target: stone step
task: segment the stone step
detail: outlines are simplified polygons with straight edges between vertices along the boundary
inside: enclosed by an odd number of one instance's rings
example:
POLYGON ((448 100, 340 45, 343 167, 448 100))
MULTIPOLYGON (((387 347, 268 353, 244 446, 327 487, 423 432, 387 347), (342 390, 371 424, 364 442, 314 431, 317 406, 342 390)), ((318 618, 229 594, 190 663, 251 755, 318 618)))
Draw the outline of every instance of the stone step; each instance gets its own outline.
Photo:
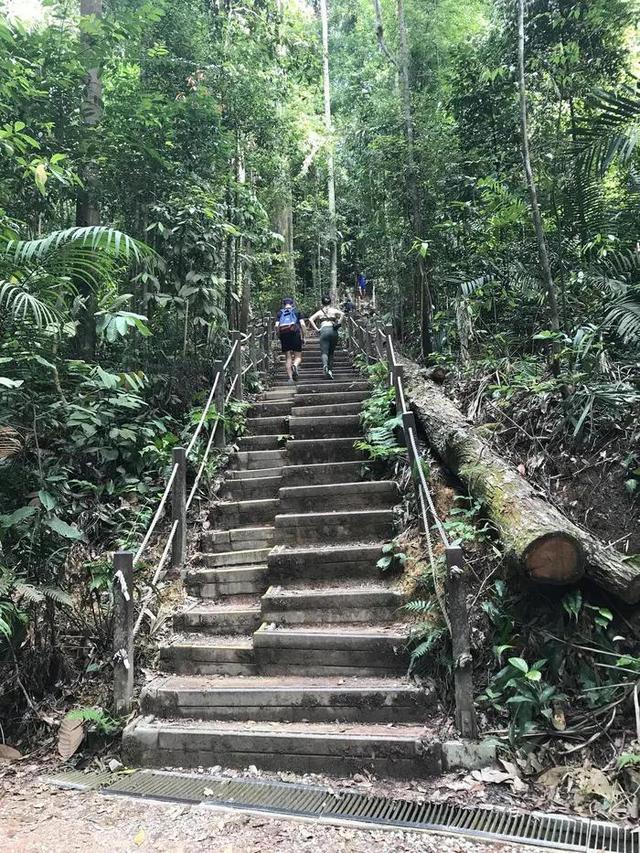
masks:
POLYGON ((385 678, 353 678, 265 677, 229 678, 223 680, 198 676, 169 676, 156 678, 144 688, 141 698, 141 712, 159 717, 211 720, 315 722, 351 721, 361 723, 423 722, 435 704, 434 688, 420 688, 401 679, 385 678))
POLYGON ((301 625, 317 623, 329 624, 352 623, 361 623, 374 624, 378 622, 385 622, 398 617, 398 609, 406 600, 402 593, 384 586, 354 587, 342 586, 286 589, 271 585, 261 599, 262 621, 283 626, 301 625))
POLYGON ((243 634, 249 635, 258 628, 262 621, 260 605, 246 606, 199 604, 174 614, 173 622, 174 630, 185 632, 193 632, 216 635, 243 634))
POLYGON ((335 545, 319 548, 280 548, 270 552, 267 561, 269 572, 268 576, 271 583, 281 583, 294 581, 330 581, 335 579, 346 580, 379 580, 382 574, 376 563, 382 555, 381 545, 360 544, 356 542, 348 545, 335 545))
POLYGON ((253 564, 249 563, 237 566, 192 569, 186 574, 185 583, 188 591, 195 596, 204 599, 217 599, 228 596, 249 595, 261 595, 267 586, 268 568, 265 561, 269 550, 248 552, 231 552, 227 555, 201 555, 205 557, 230 556, 261 553, 265 562, 253 564))
POLYGON ((369 396, 369 391, 337 391, 332 390, 329 392, 322 391, 314 393, 302 393, 298 392, 292 402, 292 407, 307 406, 324 406, 337 404, 358 403, 363 403, 369 396))
POLYGON ((316 513, 324 510, 328 511, 391 508, 399 501, 399 493, 396 481, 365 481, 352 483, 336 483, 324 485, 307 485, 281 488, 279 492, 279 513, 285 514, 296 513, 316 513))
POLYGON ((358 436, 362 431, 359 415, 341 415, 323 416, 315 415, 310 417, 289 417, 289 433, 297 440, 301 440, 350 436, 358 436))
POLYGON ((307 545, 314 543, 335 543, 374 542, 392 538, 394 531, 394 512, 388 509, 373 509, 361 511, 320 512, 279 514, 275 516, 275 533, 277 542, 286 546, 307 545))
POLYGON ((386 630, 360 625, 276 627, 264 623, 253 635, 254 659, 262 675, 293 675, 300 674, 315 676, 336 674, 368 676, 383 675, 400 675, 406 673, 408 660, 405 649, 407 640, 406 636, 397 630, 386 630))
POLYGON ((442 750, 440 742, 427 740, 425 728, 414 725, 389 727, 382 724, 345 723, 338 730, 333 723, 276 723, 264 722, 249 726, 233 721, 180 721, 140 717, 127 727, 123 736, 123 754, 126 764, 132 766, 165 767, 207 767, 215 765, 242 768, 252 765, 266 771, 287 771, 305 773, 322 773, 347 775, 367 771, 383 777, 417 778, 442 773, 442 750))
POLYGON ((243 436, 237 440, 237 446, 241 452, 251 451, 274 450, 284 449, 286 438, 289 433, 282 433, 277 435, 273 434, 243 436))
POLYGON ((241 468, 248 469, 260 469, 282 467, 285 459, 284 451, 280 450, 253 450, 251 451, 244 451, 235 453, 231 461, 231 465, 237 469, 241 468))
POLYGON ((282 476, 277 476, 273 477, 260 477, 235 480, 226 480, 222 485, 219 492, 220 498, 224 501, 235 501, 255 500, 271 498, 276 498, 282 482, 282 476))
POLYGON ((254 500, 221 502, 214 505, 211 509, 209 514, 210 522, 220 529, 232 529, 240 528, 244 525, 251 526, 261 523, 273 522, 275 516, 278 511, 279 502, 277 498, 267 498, 254 500))
POLYGON ((327 404, 312 406, 300 406, 294 405, 291 409, 290 415, 297 418, 312 417, 323 417, 349 415, 359 415, 362 409, 363 403, 361 402, 327 404))
POLYGON ((356 436, 333 438, 327 438, 320 441, 316 439, 291 440, 287 442, 287 462, 292 465, 296 465, 332 462, 339 462, 360 460, 366 460, 366 454, 362 451, 355 449, 354 443, 362 437, 356 436))
POLYGON ((230 551, 244 551, 272 547, 274 539, 274 526, 261 526, 255 527, 238 528, 222 531, 203 531, 201 538, 201 551, 208 553, 220 553, 230 551))
MULTIPOLYGON (((311 382, 322 382, 328 379, 323 368, 310 368, 303 365, 299 370, 299 377, 297 381, 300 384, 308 384, 311 382)), ((345 382, 358 381, 362 379, 362 374, 352 369, 344 369, 334 365, 332 370, 334 379, 329 381, 345 382)), ((276 387, 281 384, 288 381, 288 373, 284 370, 276 372, 273 376, 273 380, 276 387)))
POLYGON ((372 461, 332 462, 297 465, 290 465, 283 467, 280 482, 283 487, 294 487, 300 484, 317 485, 336 483, 346 483, 362 481, 370 481, 372 476, 383 471, 383 465, 372 461))
POLYGON ((246 434, 250 436, 259 435, 283 435, 288 433, 288 416, 257 416, 246 418, 246 434))
POLYGON ((243 637, 210 637, 206 635, 189 634, 191 635, 174 635, 169 643, 159 647, 161 669, 180 674, 207 675, 254 675, 256 671, 252 638, 243 637))
POLYGON ((295 393, 295 389, 291 386, 285 386, 287 387, 272 388, 262 392, 261 401, 265 402, 270 401, 287 402, 291 402, 295 393))

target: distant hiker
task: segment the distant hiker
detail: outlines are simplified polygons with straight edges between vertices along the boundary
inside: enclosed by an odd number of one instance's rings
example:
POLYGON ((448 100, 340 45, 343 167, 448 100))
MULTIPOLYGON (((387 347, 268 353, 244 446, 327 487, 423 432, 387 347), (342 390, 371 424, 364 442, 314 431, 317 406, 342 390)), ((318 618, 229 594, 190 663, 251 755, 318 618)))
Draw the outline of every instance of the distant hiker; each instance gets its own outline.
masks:
POLYGON ((302 352, 304 340, 305 326, 303 316, 295 305, 293 298, 285 297, 282 301, 282 307, 278 312, 275 326, 279 334, 282 351, 286 356, 286 369, 290 385, 299 378, 299 369, 302 359, 302 352))
POLYGON ((344 297, 344 300, 341 306, 342 311, 346 314, 350 314, 354 311, 355 307, 353 302, 349 293, 347 292, 344 297))
POLYGON ((321 300, 321 308, 310 317, 309 321, 313 328, 319 332, 319 342, 324 374, 333 380, 333 356, 338 340, 338 332, 344 316, 340 310, 331 305, 331 299, 329 295, 324 295, 321 300))
POLYGON ((359 295, 361 300, 365 298, 367 293, 367 280, 365 275, 362 271, 357 276, 357 284, 359 295))

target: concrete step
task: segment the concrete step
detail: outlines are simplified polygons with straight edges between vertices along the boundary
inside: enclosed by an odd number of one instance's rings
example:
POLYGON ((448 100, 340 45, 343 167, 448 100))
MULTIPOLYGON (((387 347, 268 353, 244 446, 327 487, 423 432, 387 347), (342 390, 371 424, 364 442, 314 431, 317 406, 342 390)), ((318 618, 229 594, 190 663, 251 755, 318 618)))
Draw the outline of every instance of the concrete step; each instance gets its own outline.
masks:
POLYGON ((287 387, 273 388, 262 392, 261 399, 262 402, 274 401, 283 402, 291 402, 295 393, 295 389, 291 386, 285 386, 287 387))
POLYGON ((226 481, 244 481, 257 478, 276 477, 280 476, 282 471, 283 465, 279 466, 261 469, 260 468, 252 469, 228 469, 226 472, 226 481))
POLYGON ((265 623, 275 623, 281 626, 288 626, 318 623, 326 624, 357 623, 375 624, 392 620, 398 617, 398 609, 407 600, 400 592, 381 585, 352 587, 342 585, 317 588, 307 588, 301 587, 284 589, 278 586, 270 586, 261 599, 262 619, 265 623))
POLYGON ((280 450, 253 450, 251 451, 244 451, 235 453, 231 460, 231 465, 237 469, 260 469, 282 467, 285 459, 284 451, 280 450))
POLYGON ((434 690, 420 688, 402 679, 384 678, 355 678, 343 679, 338 677, 312 678, 301 676, 272 678, 268 677, 229 678, 221 679, 193 676, 170 676, 156 678, 142 690, 141 712, 164 718, 181 718, 207 720, 318 722, 351 721, 361 723, 423 722, 435 704, 434 690))
POLYGON ((241 452, 251 451, 274 450, 284 449, 287 434, 283 433, 278 435, 273 434, 244 436, 238 439, 237 446, 241 452))
POLYGON ((263 418, 277 420, 277 419, 288 415, 293 404, 293 399, 289 400, 271 400, 267 399, 254 403, 248 411, 249 419, 247 420, 263 418))
POLYGON ((315 383, 308 383, 300 381, 296 387, 296 395, 304 395, 318 393, 330 393, 335 394, 362 391, 369 391, 370 387, 369 382, 359 379, 349 382, 339 382, 335 380, 331 380, 327 378, 315 383))
POLYGON ((290 415, 297 418, 312 417, 322 417, 352 415, 359 415, 362 409, 363 402, 353 402, 351 403, 340 403, 311 406, 300 406, 294 405, 291 409, 290 415))
POLYGON ((318 513, 324 510, 332 512, 337 511, 390 508, 396 504, 399 498, 398 485, 393 481, 365 481, 352 483, 336 483, 324 485, 306 485, 281 488, 279 492, 279 513, 285 514, 298 513, 318 513))
POLYGON ((286 546, 307 545, 314 543, 332 543, 376 542, 392 538, 394 531, 394 512, 388 509, 374 509, 361 511, 319 512, 279 514, 275 516, 276 541, 286 546))
POLYGON ((155 767, 206 767, 215 765, 242 768, 252 765, 267 771, 286 770, 303 773, 323 773, 347 775, 358 772, 369 771, 380 776, 403 778, 417 778, 442 773, 442 750, 440 742, 427 740, 424 728, 416 725, 396 726, 391 729, 382 724, 343 724, 338 730, 333 723, 276 723, 264 722, 249 726, 233 721, 188 721, 139 718, 126 728, 123 737, 123 756, 127 765, 155 767))
POLYGON ((323 391, 312 393, 297 393, 292 404, 292 407, 324 406, 337 404, 360 403, 364 402, 369 396, 368 390, 358 391, 334 391, 333 386, 331 391, 323 391))
POLYGON ((253 635, 254 654, 256 663, 262 675, 291 675, 302 674, 310 676, 333 675, 338 674, 368 676, 404 674, 407 669, 408 657, 405 650, 407 639, 401 631, 360 625, 281 627, 274 627, 265 623, 253 635))
POLYGON ((287 416, 259 416, 249 417, 246 420, 246 434, 251 436, 256 435, 283 435, 288 433, 288 429, 287 416))
MULTIPOLYGON (((303 365, 299 371, 299 377, 297 381, 300 384, 308 384, 311 382, 320 382, 324 381, 328 378, 324 372, 324 368, 310 368, 303 365)), ((333 369, 334 381, 341 382, 348 382, 362 379, 362 374, 350 368, 346 369, 334 365, 333 369)), ((288 375, 285 370, 275 372, 273 376, 273 380, 275 386, 288 381, 288 375)))
POLYGON ((287 441, 287 462, 292 465, 312 464, 317 463, 353 461, 358 460, 366 460, 366 454, 362 451, 355 449, 354 444, 360 437, 356 434, 355 436, 334 438, 326 438, 320 441, 316 439, 293 440, 287 441))
POLYGON ((188 608, 175 614, 173 620, 174 630, 188 633, 195 632, 210 635, 249 635, 258 628, 261 623, 261 609, 259 604, 240 606, 221 604, 206 604, 202 603, 188 608))
POLYGON ((226 480, 220 488, 220 497, 224 500, 236 500, 240 501, 265 499, 278 497, 278 492, 282 482, 282 476, 276 476, 272 477, 261 477, 242 479, 226 480))
POLYGON ((197 556, 198 564, 204 567, 211 568, 218 568, 248 565, 265 565, 267 557, 270 552, 271 548, 261 548, 215 553, 202 553, 197 556))
POLYGON ((265 525, 258 527, 237 528, 223 531, 203 531, 201 538, 201 551, 208 553, 221 553, 229 551, 244 551, 272 547, 274 539, 274 527, 265 525))
POLYGON ((294 487, 301 484, 320 485, 335 483, 345 483, 363 481, 369 481, 372 477, 384 470, 383 465, 372 461, 349 461, 333 463, 329 462, 298 465, 290 465, 283 467, 280 482, 283 487, 294 487))
POLYGON ((278 509, 279 503, 278 499, 269 498, 254 500, 221 502, 214 505, 211 509, 209 514, 210 522, 220 529, 235 529, 240 528, 244 525, 253 527, 257 524, 273 522, 278 509))
POLYGON ((210 637, 206 635, 189 634, 191 635, 174 635, 168 644, 160 646, 159 652, 161 669, 180 674, 207 675, 254 675, 256 671, 252 638, 242 637, 210 637))
MULTIPOLYGON (((229 596, 246 595, 261 595, 267 586, 268 570, 266 562, 262 563, 256 562, 255 566, 249 563, 237 566, 193 569, 188 572, 185 579, 185 584, 189 593, 203 599, 217 599, 229 596)), ((228 556, 234 556, 238 553, 243 554, 256 553, 269 554, 268 550, 261 552, 232 552, 228 556)), ((226 555, 202 555, 210 557, 226 555)))
POLYGON ((269 572, 268 576, 271 583, 284 583, 293 580, 297 582, 310 581, 330 581, 334 579, 346 580, 377 581, 381 576, 381 570, 375 565, 382 555, 380 544, 372 545, 353 542, 347 547, 343 545, 335 545, 319 548, 279 548, 270 552, 267 561, 269 572))
POLYGON ((350 436, 357 436, 362 433, 359 415, 341 415, 323 416, 315 415, 311 417, 289 417, 289 433, 297 440, 301 440, 350 436))

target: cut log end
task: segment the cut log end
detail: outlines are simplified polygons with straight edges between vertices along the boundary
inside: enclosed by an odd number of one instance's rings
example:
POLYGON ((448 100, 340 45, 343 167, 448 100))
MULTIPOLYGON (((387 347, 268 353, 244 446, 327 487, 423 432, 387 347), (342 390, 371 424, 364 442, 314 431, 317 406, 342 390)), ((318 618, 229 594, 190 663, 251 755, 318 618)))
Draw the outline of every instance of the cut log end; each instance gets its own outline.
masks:
POLYGON ((583 577, 585 569, 583 548, 578 541, 564 532, 559 531, 546 534, 530 542, 522 557, 525 569, 528 575, 537 582, 558 585, 565 585, 577 582, 583 577))

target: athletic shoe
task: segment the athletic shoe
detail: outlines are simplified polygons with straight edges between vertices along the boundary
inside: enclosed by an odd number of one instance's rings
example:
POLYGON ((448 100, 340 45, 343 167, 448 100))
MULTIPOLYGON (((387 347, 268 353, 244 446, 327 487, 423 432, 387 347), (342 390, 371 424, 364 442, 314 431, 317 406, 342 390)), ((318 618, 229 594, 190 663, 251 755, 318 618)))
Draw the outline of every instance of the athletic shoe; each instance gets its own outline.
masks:
POLYGON ((293 379, 297 382, 299 378, 299 374, 298 367, 297 365, 293 365, 292 369, 292 373, 293 379))
POLYGON ((329 376, 330 371, 326 365, 323 365, 323 372, 325 376, 329 376))
POLYGON ((329 368, 327 371, 327 375, 332 381, 334 378, 333 373, 329 368))

